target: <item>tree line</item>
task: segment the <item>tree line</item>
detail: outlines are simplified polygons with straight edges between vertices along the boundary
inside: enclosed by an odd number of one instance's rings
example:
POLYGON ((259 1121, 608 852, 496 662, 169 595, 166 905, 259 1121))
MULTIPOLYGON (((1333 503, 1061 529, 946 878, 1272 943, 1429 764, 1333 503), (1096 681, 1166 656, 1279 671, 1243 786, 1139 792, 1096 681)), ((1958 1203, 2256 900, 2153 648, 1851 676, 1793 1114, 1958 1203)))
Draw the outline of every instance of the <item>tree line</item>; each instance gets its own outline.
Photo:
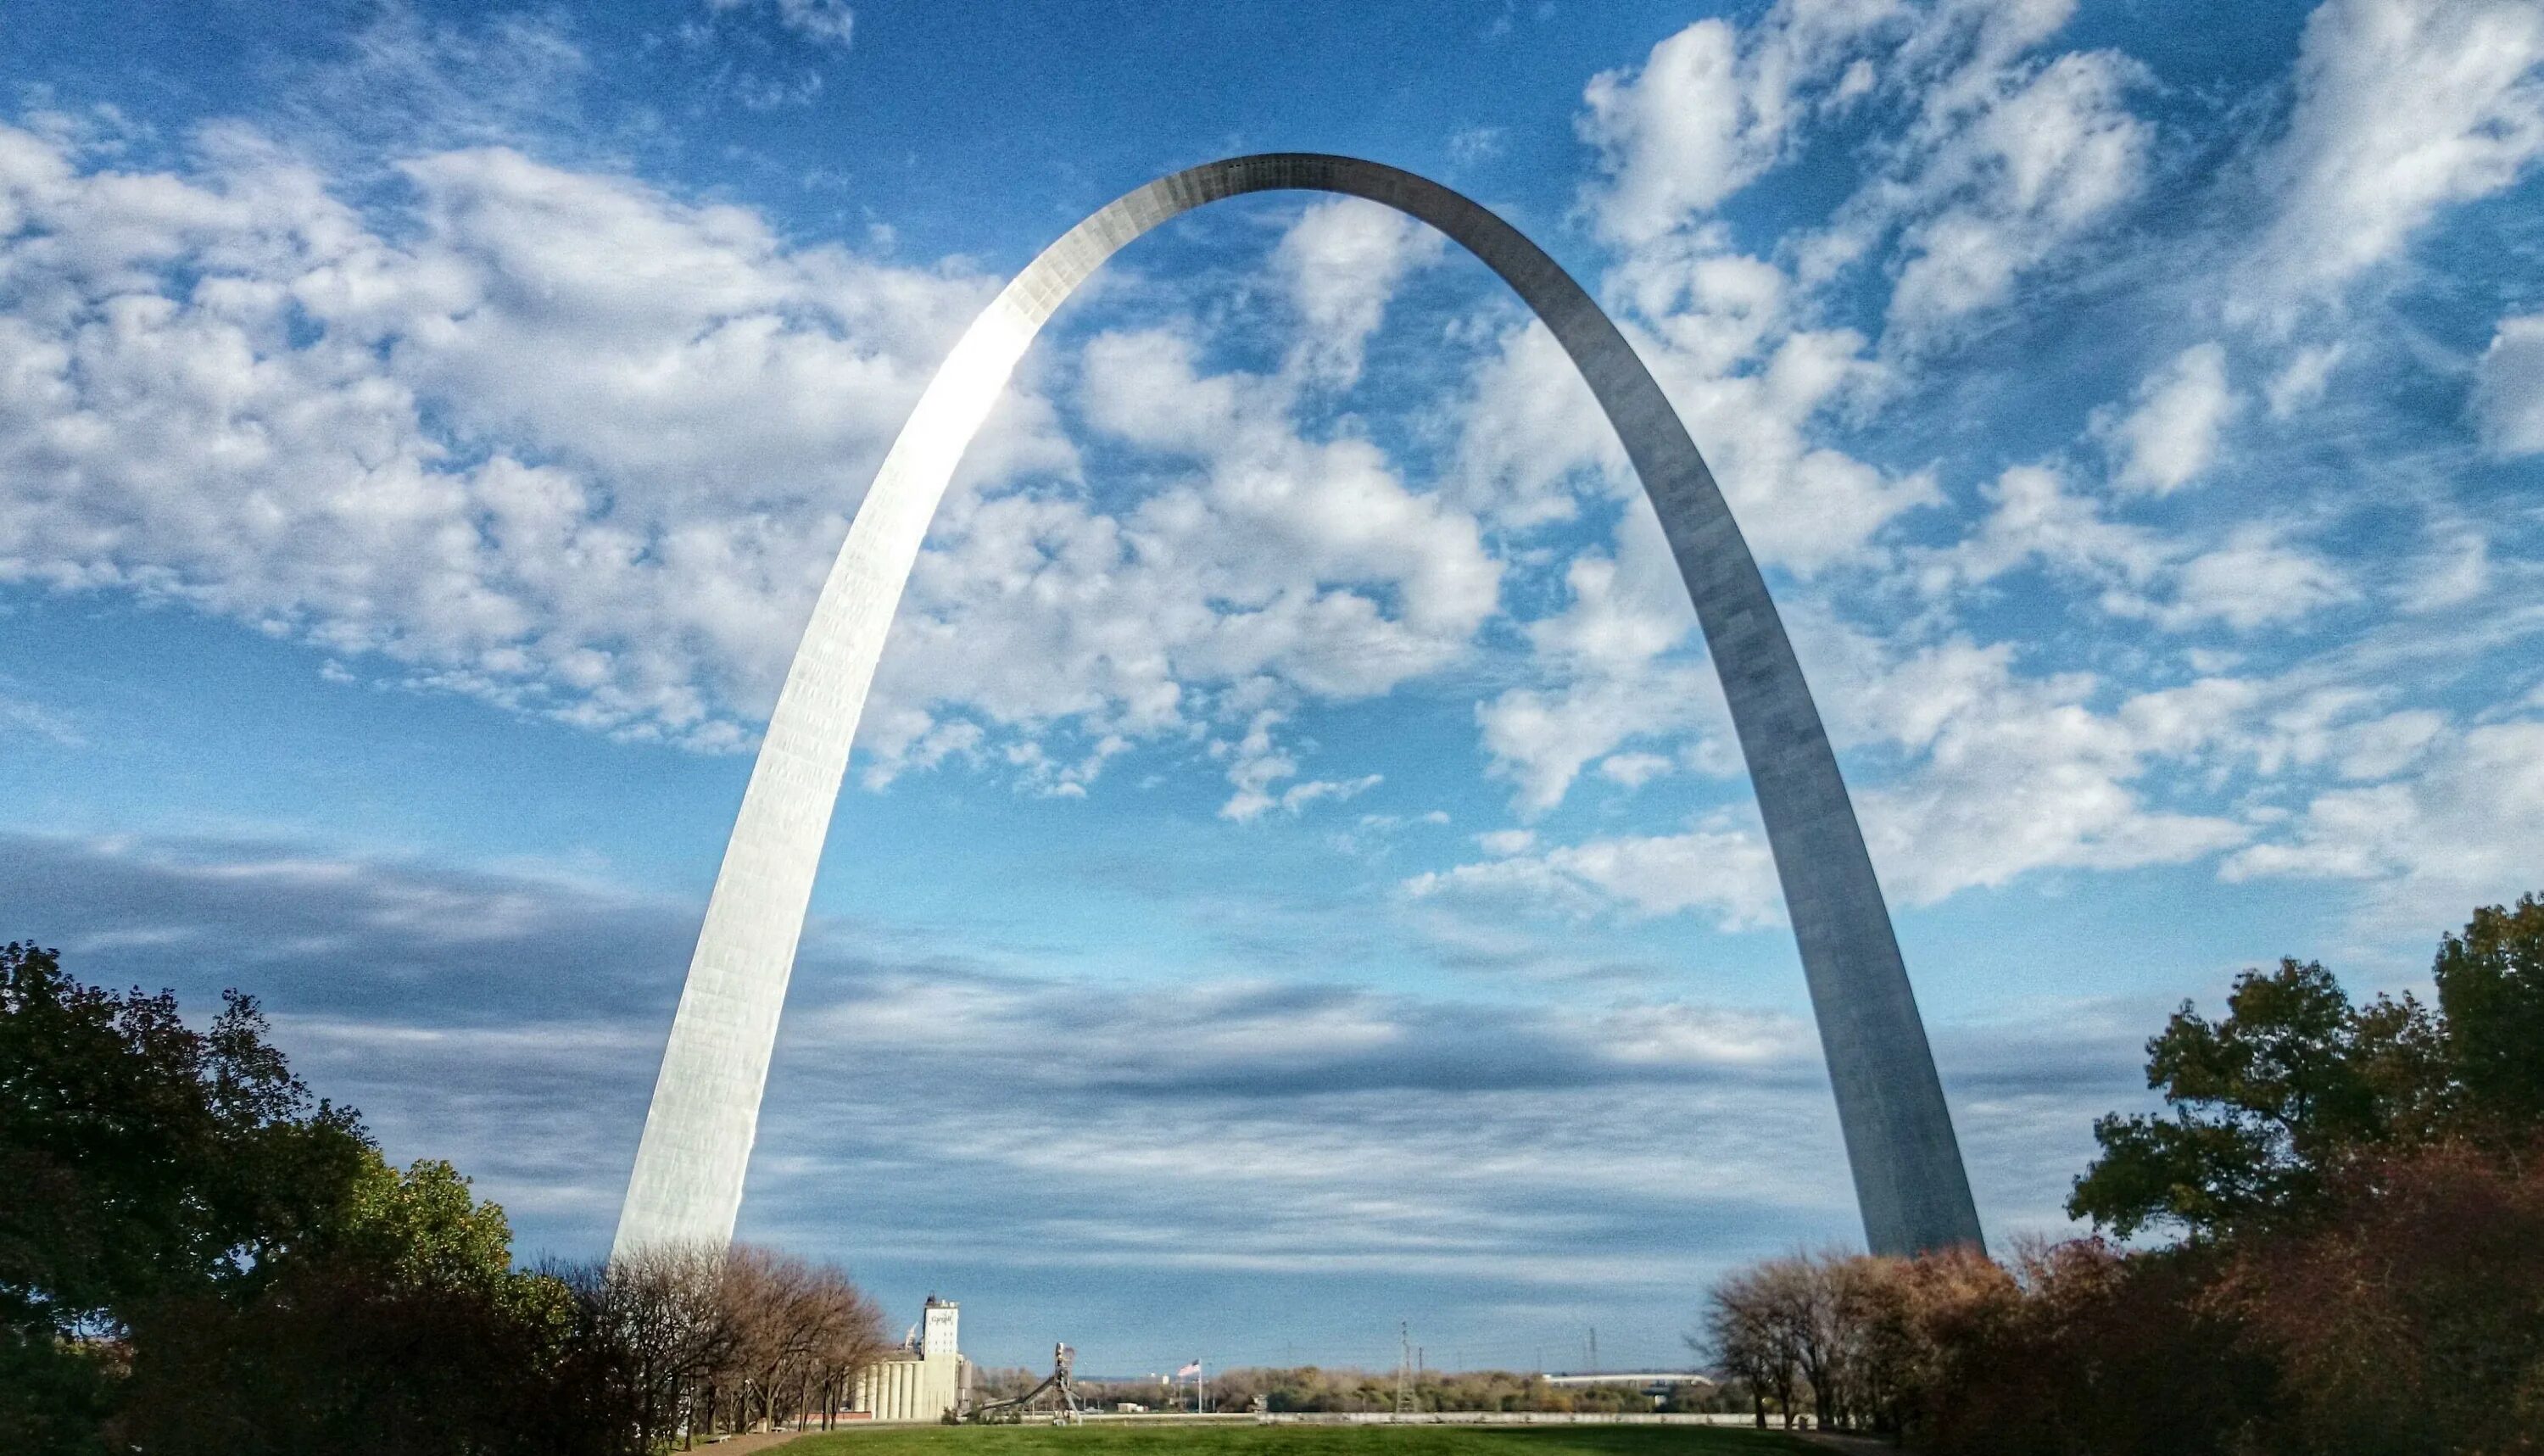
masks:
POLYGON ((2544 1451, 2544 907, 2531 897, 2477 911, 2461 934, 2443 935, 2433 964, 2434 1007, 2408 995, 2354 1003, 2321 964, 2293 961, 2241 975, 2214 1022, 2186 1002, 2148 1045, 2148 1080, 2166 1110, 2098 1121, 2099 1157, 2075 1183, 2068 1211, 2095 1228, 2088 1239, 2021 1244, 2004 1262, 1967 1250, 1903 1259, 1803 1253, 1734 1272, 1710 1290, 1697 1343, 1746 1393, 1756 1419, 1883 1433, 1927 1451, 2016 1456, 2363 1456, 2544 1451))
POLYGON ((206 1029, 188 1027, 172 994, 115 993, 78 982, 50 951, 15 943, 0 947, 0 1447, 85 1456, 316 1456, 355 1450, 400 1456, 634 1456, 708 1434, 837 1413, 851 1396, 856 1372, 886 1350, 881 1311, 837 1268, 759 1249, 661 1251, 617 1263, 515 1267, 508 1218, 445 1162, 390 1167, 353 1110, 315 1097, 290 1072, 253 999, 232 992, 206 1029))

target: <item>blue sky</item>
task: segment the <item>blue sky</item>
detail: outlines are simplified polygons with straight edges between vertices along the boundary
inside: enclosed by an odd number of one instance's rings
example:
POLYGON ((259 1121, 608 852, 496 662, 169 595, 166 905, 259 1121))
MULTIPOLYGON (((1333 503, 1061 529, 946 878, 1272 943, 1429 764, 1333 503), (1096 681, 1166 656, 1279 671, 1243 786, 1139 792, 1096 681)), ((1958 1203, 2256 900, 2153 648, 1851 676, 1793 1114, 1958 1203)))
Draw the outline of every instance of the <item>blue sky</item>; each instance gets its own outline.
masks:
MULTIPOLYGON (((2138 1048, 2172 1006, 2282 952, 2326 959, 2360 991, 2419 986, 2437 931, 2543 881, 2544 14, 2513 0, 2326 0, 2319 6, 1956 0, 1129 7, 676 0, 610 7, 1 3, 0 36, 0 933, 59 945, 92 978, 260 994, 312 1082, 362 1109, 394 1157, 450 1156, 511 1210, 525 1253, 603 1250, 688 948, 763 714, 848 514, 932 364, 1003 278, 1080 215, 1161 171, 1247 149, 1342 150, 1432 174, 1501 210, 1593 286, 1671 391, 1765 564, 1857 790, 1994 1239, 2054 1231, 2095 1113, 2143 1101, 2138 1048)), ((1606 1362, 1677 1362, 1706 1280, 1733 1261, 1859 1234, 1797 967, 1719 697, 1649 513, 1586 392, 1482 268, 1371 206, 1258 197, 1190 216, 1130 249, 1055 321, 965 466, 906 599, 837 817, 771 1082, 742 1233, 843 1258, 898 1310, 933 1290, 965 1301, 967 1347, 1013 1363, 1066 1336, 1105 1371, 1305 1358, 1386 1364, 1399 1318, 1438 1363, 1573 1365, 1593 1324, 1606 1362)))

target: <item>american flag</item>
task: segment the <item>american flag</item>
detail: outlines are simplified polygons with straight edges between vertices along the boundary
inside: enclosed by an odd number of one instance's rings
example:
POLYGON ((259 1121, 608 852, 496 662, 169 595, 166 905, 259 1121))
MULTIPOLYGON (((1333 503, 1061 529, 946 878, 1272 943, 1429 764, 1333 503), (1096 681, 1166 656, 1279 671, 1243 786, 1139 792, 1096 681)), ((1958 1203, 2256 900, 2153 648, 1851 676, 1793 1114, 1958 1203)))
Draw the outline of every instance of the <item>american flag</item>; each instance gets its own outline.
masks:
POLYGON ((1201 1372, 1202 1366, 1200 1361, 1196 1359, 1175 1371, 1177 1378, 1198 1376, 1201 1372))

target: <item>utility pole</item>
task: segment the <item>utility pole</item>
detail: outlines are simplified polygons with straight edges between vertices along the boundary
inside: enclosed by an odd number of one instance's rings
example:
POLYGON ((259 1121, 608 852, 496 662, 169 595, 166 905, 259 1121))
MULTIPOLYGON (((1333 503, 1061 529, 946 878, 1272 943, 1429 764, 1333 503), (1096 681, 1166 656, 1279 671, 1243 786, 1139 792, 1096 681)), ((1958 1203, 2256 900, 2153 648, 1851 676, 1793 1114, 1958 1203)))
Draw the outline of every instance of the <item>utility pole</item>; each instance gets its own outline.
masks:
POLYGON ((1600 1370, 1597 1349, 1596 1325, 1589 1327, 1589 1373, 1596 1375, 1600 1370))
POLYGON ((1412 1367, 1412 1349, 1409 1337, 1409 1322, 1399 1321, 1399 1332, 1401 1345, 1394 1416, 1399 1419, 1412 1413, 1412 1394, 1410 1386, 1412 1367))

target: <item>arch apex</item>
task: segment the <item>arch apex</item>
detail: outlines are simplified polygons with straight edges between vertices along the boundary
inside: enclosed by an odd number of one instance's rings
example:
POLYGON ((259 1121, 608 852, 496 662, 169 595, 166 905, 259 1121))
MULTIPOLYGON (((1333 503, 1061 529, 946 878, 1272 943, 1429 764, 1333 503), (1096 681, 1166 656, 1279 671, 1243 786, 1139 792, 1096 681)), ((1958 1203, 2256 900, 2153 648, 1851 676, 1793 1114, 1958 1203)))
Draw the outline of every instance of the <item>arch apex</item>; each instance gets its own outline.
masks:
POLYGON ((1312 191, 1376 201, 1431 225, 1470 251, 1512 286, 1571 358, 1619 435, 1660 520, 1720 676, 1783 887, 1825 1053, 1868 1248, 1892 1255, 1982 1242, 1953 1126, 1880 888, 1828 737, 1764 580, 1711 473, 1670 402, 1615 323, 1557 263, 1496 214, 1442 185, 1380 163, 1320 153, 1261 153, 1190 167, 1137 188, 1073 227, 1020 272, 965 333, 927 387, 877 473, 822 591, 773 710, 708 906, 660 1070, 614 1243, 613 1258, 658 1244, 726 1244, 736 1223, 771 1051, 816 871, 861 711, 893 615, 930 521, 961 456, 1041 325, 1112 254, 1157 224, 1212 202, 1261 191, 1312 191))

